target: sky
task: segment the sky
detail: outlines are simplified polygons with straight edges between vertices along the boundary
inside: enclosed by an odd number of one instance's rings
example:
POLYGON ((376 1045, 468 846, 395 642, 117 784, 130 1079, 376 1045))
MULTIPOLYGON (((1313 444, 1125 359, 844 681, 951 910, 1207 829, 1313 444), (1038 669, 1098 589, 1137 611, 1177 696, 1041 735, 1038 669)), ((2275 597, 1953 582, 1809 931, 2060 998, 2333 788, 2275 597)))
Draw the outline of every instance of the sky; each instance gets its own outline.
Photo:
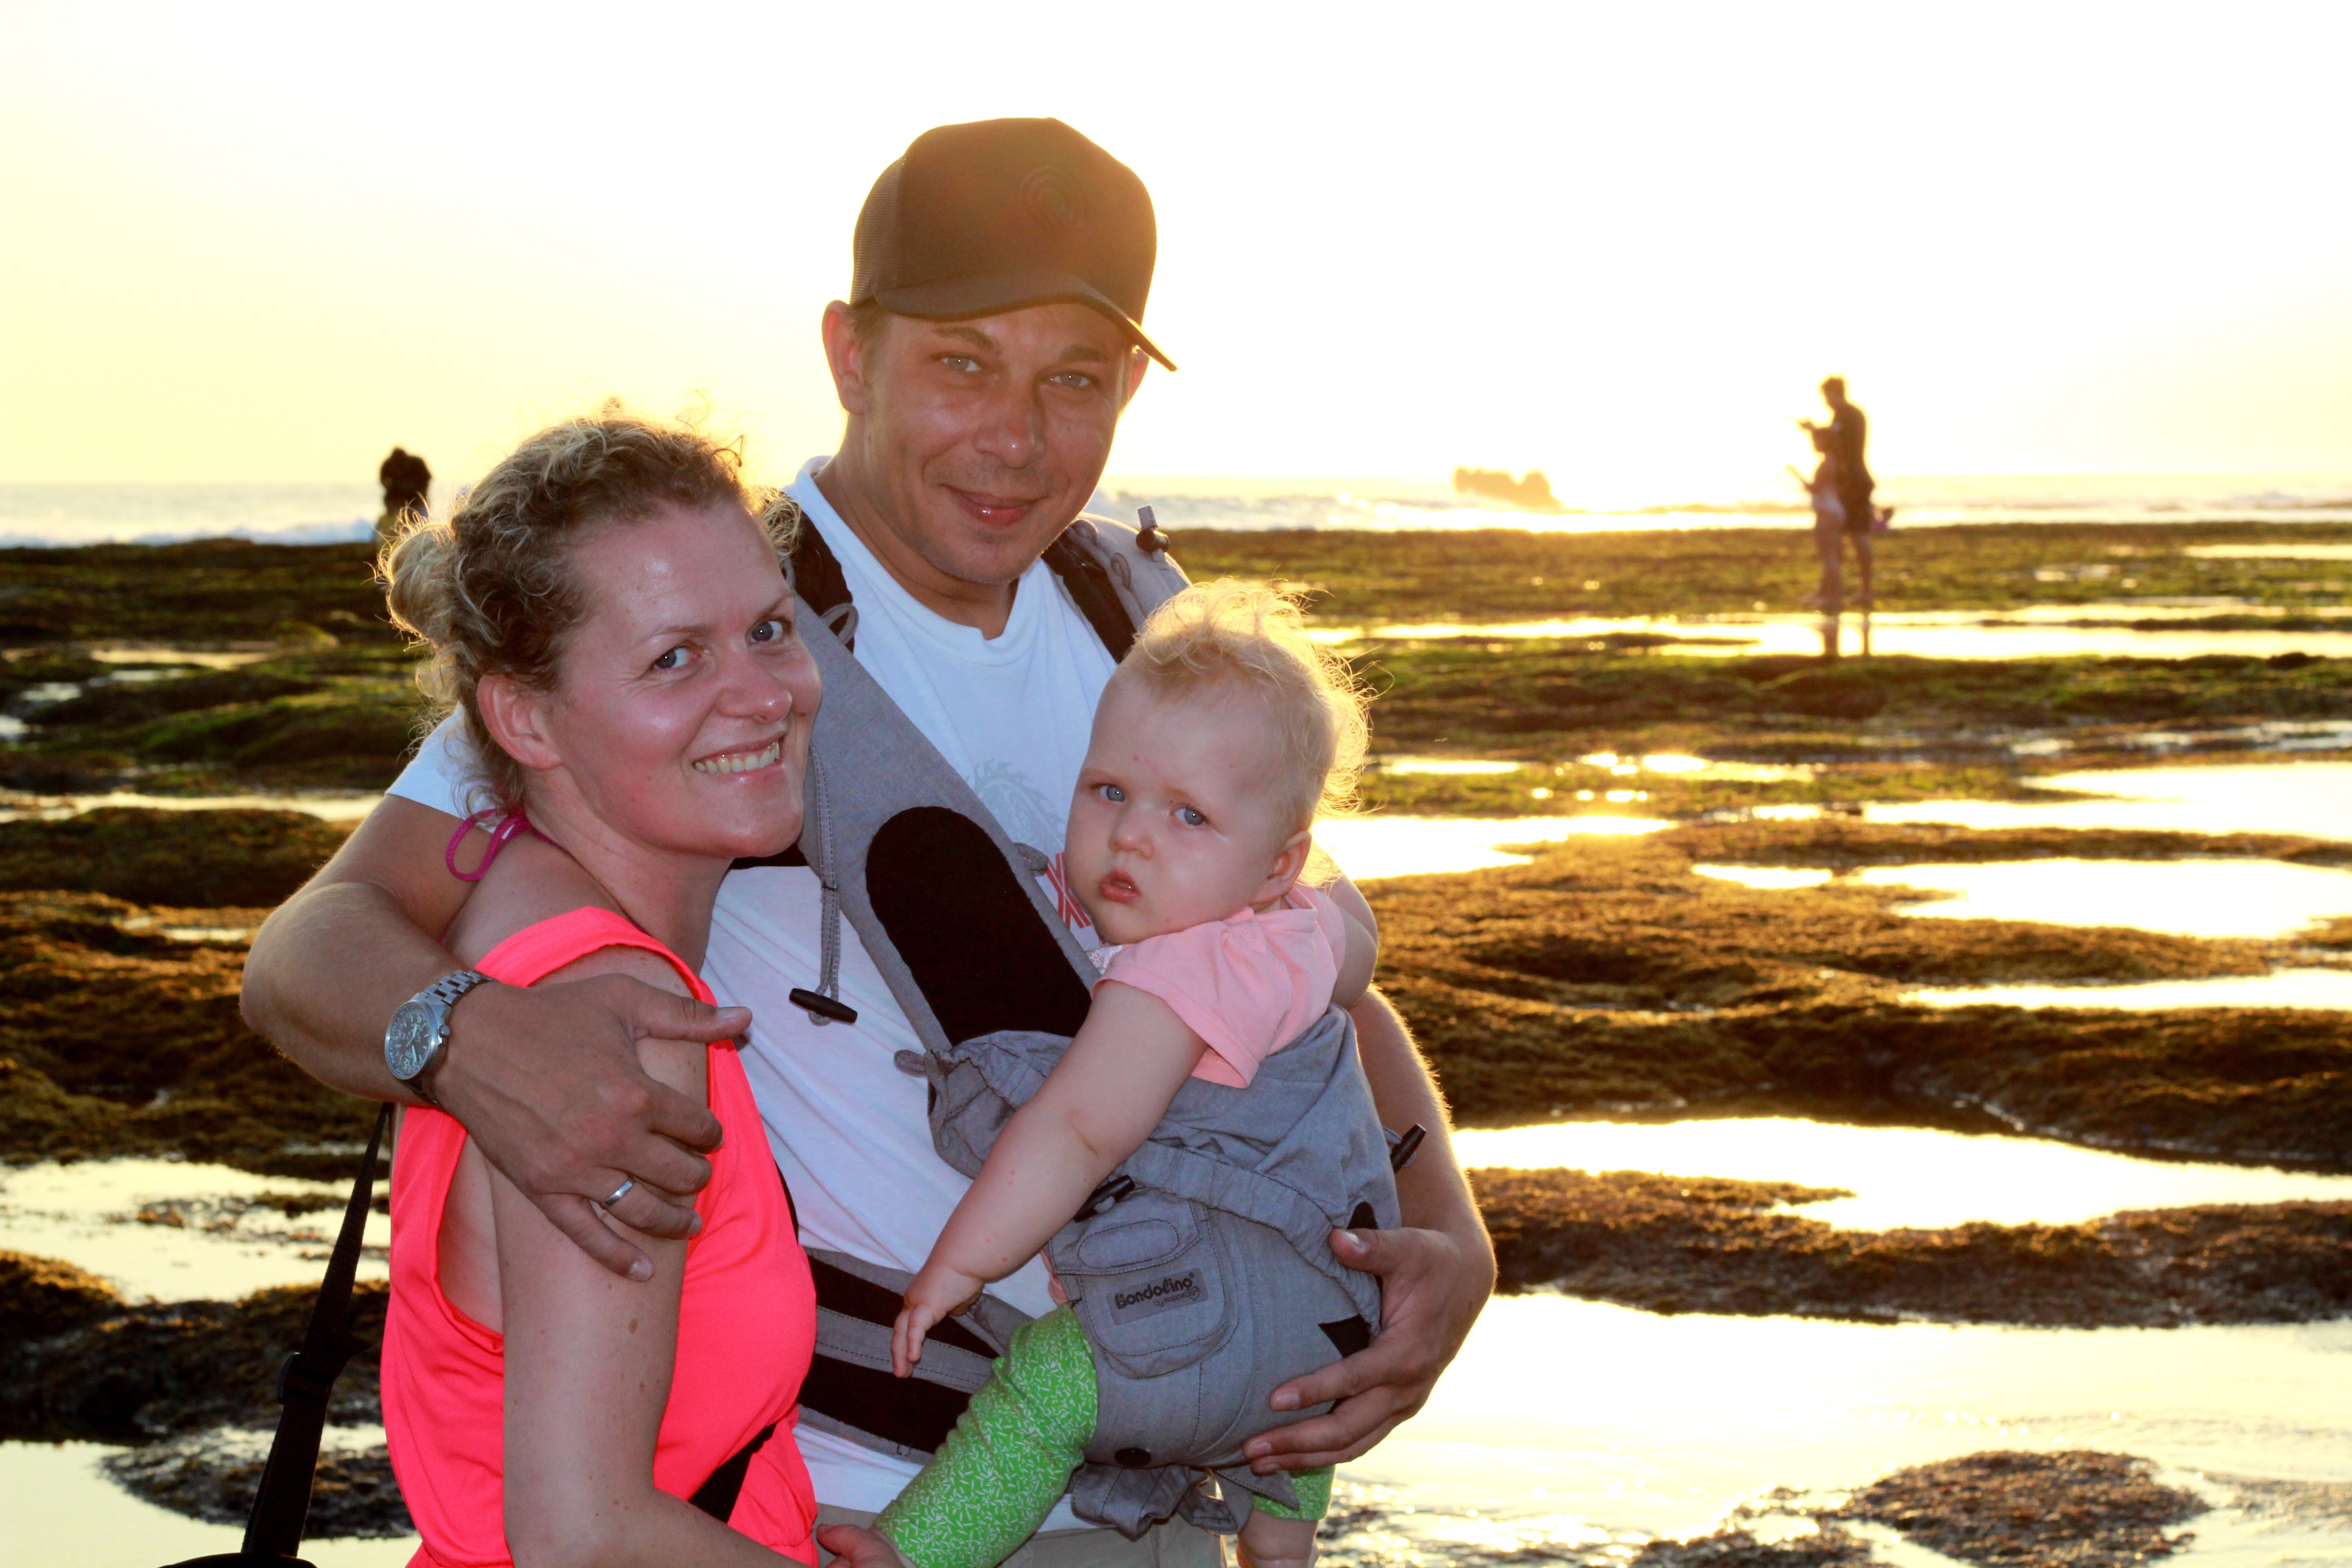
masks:
POLYGON ((1455 464, 1546 470, 1571 504, 1628 505, 1724 496, 1806 454, 1793 427, 1822 374, 1843 374, 1873 419, 1873 464, 1883 475, 2352 471, 2352 123, 2340 108, 2352 5, 1993 4, 922 5, 173 4, 0 1, 0 482, 367 479, 394 442, 425 453, 444 477, 478 473, 523 433, 608 396, 741 430, 771 475, 831 448, 840 420, 817 341, 821 310, 846 288, 851 226, 872 178, 927 126, 1004 114, 1055 114, 1102 142, 1151 187, 1162 241, 1147 326, 1182 370, 1149 376, 1121 430, 1113 474, 1443 478, 1455 464))

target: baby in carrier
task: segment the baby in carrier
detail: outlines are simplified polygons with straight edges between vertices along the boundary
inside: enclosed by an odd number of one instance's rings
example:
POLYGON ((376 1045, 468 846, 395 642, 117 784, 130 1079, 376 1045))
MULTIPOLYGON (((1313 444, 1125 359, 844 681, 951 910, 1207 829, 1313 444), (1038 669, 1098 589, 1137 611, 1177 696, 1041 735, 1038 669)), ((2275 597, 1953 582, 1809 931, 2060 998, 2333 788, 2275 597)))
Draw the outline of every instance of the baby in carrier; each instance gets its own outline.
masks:
POLYGON ((1270 589, 1225 581, 1185 590, 1151 616, 1102 695, 1068 820, 1066 880, 1106 943, 1086 1023, 1054 1059, 1041 1087, 1003 1125, 972 1186, 906 1293, 892 1341, 894 1369, 906 1377, 930 1329, 1045 1248, 1070 1303, 1020 1330, 932 1462, 876 1521, 876 1529, 918 1568, 988 1568, 1025 1542, 1089 1457, 1098 1467, 1222 1466, 1228 1505, 1239 1496, 1241 1556, 1252 1568, 1307 1568, 1329 1495, 1330 1469, 1251 1479, 1239 1452, 1247 1436, 1308 1413, 1268 1410, 1272 1389, 1360 1346, 1376 1326, 1377 1282, 1337 1268, 1324 1238, 1346 1216, 1297 1203, 1295 1191, 1377 1194, 1348 1224, 1394 1223, 1393 1183, 1343 1007, 1363 994, 1374 962, 1372 935, 1311 879, 1317 816, 1347 802, 1365 743, 1362 704, 1339 662, 1309 641, 1297 606, 1270 589), (1209 1234, 1218 1173, 1304 1210, 1278 1226, 1278 1205, 1209 1234), (1091 1267, 1101 1256, 1183 1230, 1187 1209, 1202 1226, 1199 1242, 1141 1273, 1091 1267), (1094 1220, 1123 1164, 1145 1176, 1146 1190, 1094 1220), (1195 1333, 1192 1315, 1223 1311, 1224 1325, 1195 1333), (1181 1167, 1187 1178, 1161 1190, 1150 1171, 1181 1167), (1267 1184, 1268 1153, 1299 1185, 1267 1184))

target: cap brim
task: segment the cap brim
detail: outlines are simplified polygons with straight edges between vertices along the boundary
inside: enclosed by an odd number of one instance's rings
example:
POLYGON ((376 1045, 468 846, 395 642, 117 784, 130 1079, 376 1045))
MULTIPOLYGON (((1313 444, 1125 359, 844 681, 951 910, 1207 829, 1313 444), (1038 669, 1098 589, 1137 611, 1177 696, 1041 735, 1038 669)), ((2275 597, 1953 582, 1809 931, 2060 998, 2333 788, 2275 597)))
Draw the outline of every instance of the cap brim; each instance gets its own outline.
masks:
POLYGON ((969 319, 1035 305, 1070 301, 1088 306, 1119 325, 1134 343, 1170 372, 1178 367, 1112 300, 1071 274, 1048 269, 953 278, 877 292, 872 300, 892 313, 927 320, 948 321, 969 319))

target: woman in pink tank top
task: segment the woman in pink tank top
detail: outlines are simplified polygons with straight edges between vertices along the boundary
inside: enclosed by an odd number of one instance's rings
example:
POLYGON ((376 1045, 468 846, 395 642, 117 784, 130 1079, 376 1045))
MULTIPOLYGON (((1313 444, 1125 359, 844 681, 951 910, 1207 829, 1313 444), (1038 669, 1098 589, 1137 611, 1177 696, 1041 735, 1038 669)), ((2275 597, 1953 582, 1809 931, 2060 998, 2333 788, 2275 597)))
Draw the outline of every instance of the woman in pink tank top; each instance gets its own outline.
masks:
MULTIPOLYGON (((394 617, 433 647, 426 689, 460 710, 485 794, 513 825, 445 942, 485 976, 519 986, 618 972, 709 1002, 698 975, 718 886, 735 857, 773 855, 796 839, 816 671, 792 627, 792 595, 740 489, 732 452, 693 434, 610 414, 543 431, 491 470, 447 521, 415 524, 385 554, 394 617)), ((813 1563, 815 1501, 793 1435, 815 1326, 810 1274, 749 1087, 732 1047, 651 1040, 639 1047, 649 1076, 707 1104, 725 1130, 689 1241, 666 1241, 604 1218, 653 1261, 649 1280, 621 1279, 592 1260, 485 1160, 455 1119, 428 1108, 404 1113, 392 1177, 392 1294, 382 1360, 384 1418, 396 1476, 422 1536, 418 1568, 813 1563)))

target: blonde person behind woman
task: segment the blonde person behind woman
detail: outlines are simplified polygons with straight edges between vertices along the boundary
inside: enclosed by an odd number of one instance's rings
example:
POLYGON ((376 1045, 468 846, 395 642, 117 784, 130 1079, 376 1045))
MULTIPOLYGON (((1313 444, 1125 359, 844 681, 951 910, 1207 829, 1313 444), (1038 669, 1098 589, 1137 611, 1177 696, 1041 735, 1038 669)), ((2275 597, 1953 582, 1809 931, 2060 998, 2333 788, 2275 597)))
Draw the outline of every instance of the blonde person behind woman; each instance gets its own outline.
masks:
MULTIPOLYGON (((1066 844, 1067 879, 1110 949, 1085 1024, 1035 1096, 1013 1117, 909 1290, 894 1335, 894 1363, 903 1377, 932 1325, 1034 1256, 1104 1179, 1150 1136, 1189 1077, 1245 1089, 1264 1059, 1297 1038, 1332 1005, 1361 996, 1371 976, 1373 939, 1306 880, 1318 814, 1347 800, 1365 742, 1361 703, 1339 663, 1311 644, 1296 606, 1268 588, 1226 581, 1191 588, 1154 613, 1103 693, 1071 808, 1066 844)), ((877 1521, 876 1531, 920 1568, 985 1568, 1024 1542, 1055 1502, 1095 1433, 1096 1374, 1084 1332, 1066 1306, 1023 1330, 936 1459, 877 1521)), ((1288 1511, 1258 1499, 1240 1533, 1242 1558, 1257 1568, 1301 1568, 1313 1560, 1316 1524, 1328 1507, 1330 1469, 1296 1472, 1299 1508, 1288 1511)), ((828 1548, 861 1532, 827 1531, 828 1548)))
MULTIPOLYGON (((796 839, 817 672, 793 628, 793 596, 740 488, 734 452, 691 433, 609 414, 543 430, 491 469, 446 521, 414 523, 384 558, 395 618, 431 646, 427 689, 461 711, 480 787, 504 822, 446 944, 481 974, 517 985, 617 973, 710 1000, 698 976, 716 893, 733 857, 775 853, 796 839)), ((565 1237, 438 1110, 406 1111, 393 1173, 392 1299, 382 1357, 385 1424, 397 1479, 422 1536, 418 1565, 772 1564, 814 1561, 814 1498, 792 1434, 814 1331, 811 1279, 747 1082, 731 1047, 653 1040, 640 1047, 646 1073, 709 1106, 725 1130, 690 1241, 669 1241, 606 1220, 653 1260, 649 1280, 618 1279, 565 1237)))

